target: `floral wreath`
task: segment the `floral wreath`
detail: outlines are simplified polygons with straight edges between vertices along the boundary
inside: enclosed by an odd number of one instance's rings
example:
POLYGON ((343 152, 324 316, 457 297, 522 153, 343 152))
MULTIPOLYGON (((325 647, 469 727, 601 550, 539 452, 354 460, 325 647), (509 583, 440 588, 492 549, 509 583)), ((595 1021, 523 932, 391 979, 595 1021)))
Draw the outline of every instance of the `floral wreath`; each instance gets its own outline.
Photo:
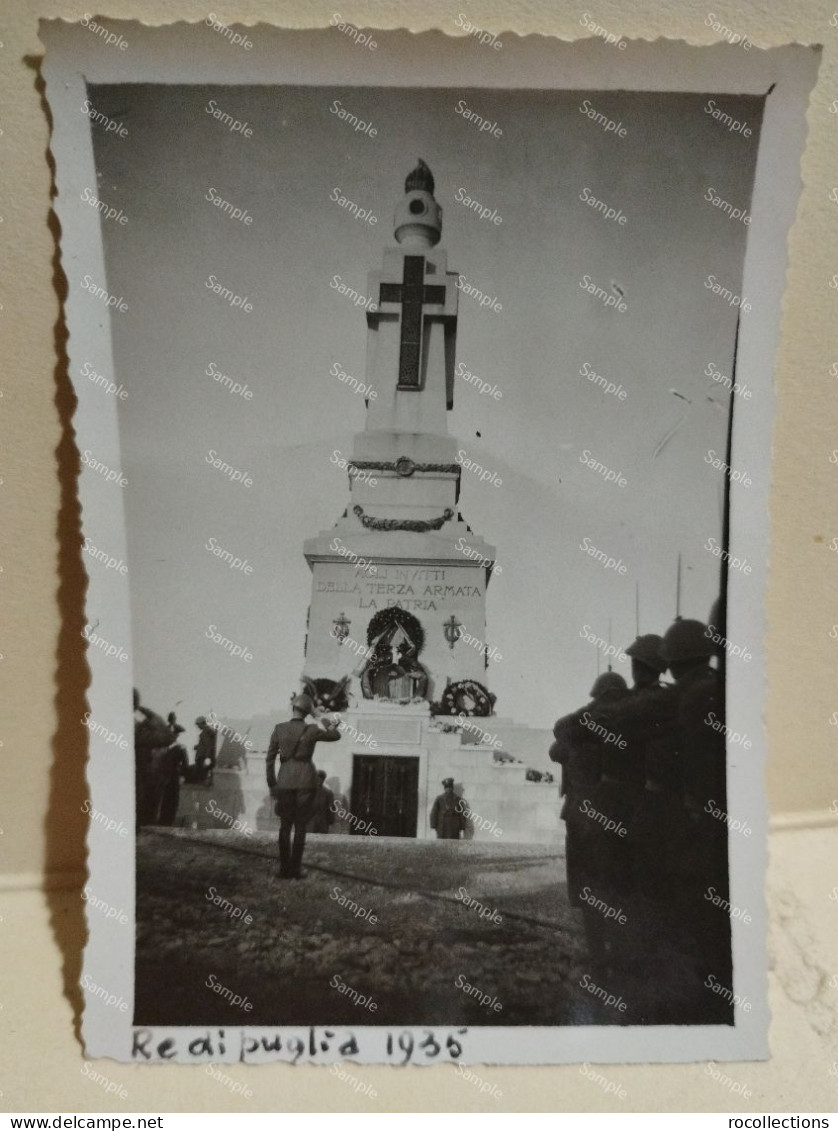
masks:
POLYGON ((462 680, 449 685, 442 694, 439 713, 443 715, 458 715, 484 717, 492 715, 495 698, 484 685, 474 680, 462 680))
POLYGON ((425 634, 421 624, 417 618, 407 611, 397 606, 381 609, 372 616, 367 628, 367 644, 372 645, 374 641, 395 626, 401 627, 411 640, 417 655, 422 650, 425 640, 425 634))

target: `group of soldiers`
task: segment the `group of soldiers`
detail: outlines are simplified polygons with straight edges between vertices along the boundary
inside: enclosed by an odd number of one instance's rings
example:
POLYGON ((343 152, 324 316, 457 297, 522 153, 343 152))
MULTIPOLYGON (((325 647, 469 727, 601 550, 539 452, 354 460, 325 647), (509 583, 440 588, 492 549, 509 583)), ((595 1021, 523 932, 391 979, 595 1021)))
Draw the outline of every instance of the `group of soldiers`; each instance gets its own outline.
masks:
POLYGON ((629 688, 622 676, 610 670, 597 677, 586 706, 556 721, 550 758, 562 765, 562 817, 566 824, 566 867, 569 900, 583 912, 590 958, 602 971, 628 970, 697 988, 711 973, 721 986, 731 985, 730 920, 723 907, 728 899, 727 837, 726 804, 723 670, 710 664, 717 651, 712 635, 701 621, 677 618, 664 635, 642 634, 625 650, 631 661, 633 688, 629 688), (661 681, 668 670, 674 682, 661 681))
POLYGON ((174 825, 178 811, 181 781, 211 783, 215 766, 217 732, 202 715, 194 721, 200 732, 195 747, 195 762, 190 764, 186 749, 179 740, 185 729, 178 721, 174 712, 170 712, 166 720, 150 709, 141 705, 139 693, 134 689, 134 728, 136 791, 136 823, 138 828, 144 825, 174 825))

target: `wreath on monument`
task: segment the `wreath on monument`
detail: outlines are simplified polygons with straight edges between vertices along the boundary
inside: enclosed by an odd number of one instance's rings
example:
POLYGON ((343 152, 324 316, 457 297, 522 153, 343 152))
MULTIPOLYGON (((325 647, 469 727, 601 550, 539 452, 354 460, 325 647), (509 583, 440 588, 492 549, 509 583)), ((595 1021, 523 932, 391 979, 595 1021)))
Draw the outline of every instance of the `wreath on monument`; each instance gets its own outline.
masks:
POLYGON ((491 694, 485 686, 476 680, 463 680, 451 684, 445 688, 439 706, 439 711, 434 713, 445 715, 456 715, 486 717, 492 714, 496 697, 491 694))
POLYGON ((367 628, 367 644, 371 646, 376 639, 387 633, 394 627, 400 627, 409 637, 417 655, 422 650, 425 640, 425 634, 421 624, 415 616, 398 606, 381 609, 372 616, 367 628))
POLYGON ((337 681, 326 678, 312 679, 308 677, 303 677, 303 683, 305 691, 313 699, 316 710, 341 712, 348 709, 349 704, 347 694, 348 679, 337 681))

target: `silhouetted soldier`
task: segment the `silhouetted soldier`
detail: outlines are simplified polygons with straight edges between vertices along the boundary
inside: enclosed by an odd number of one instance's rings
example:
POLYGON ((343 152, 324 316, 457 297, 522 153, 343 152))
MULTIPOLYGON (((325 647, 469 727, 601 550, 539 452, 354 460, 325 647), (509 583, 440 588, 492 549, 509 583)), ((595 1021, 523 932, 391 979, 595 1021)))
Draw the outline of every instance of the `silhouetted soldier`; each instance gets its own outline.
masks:
POLYGON ((713 808, 727 814, 724 692, 718 672, 708 665, 715 648, 703 624, 695 620, 677 620, 666 633, 662 651, 677 685, 679 746, 681 757, 683 816, 685 830, 677 877, 678 913, 687 937, 693 943, 701 982, 711 972, 720 984, 731 986, 730 923, 727 913, 705 896, 711 887, 723 899, 728 900, 727 823, 706 810, 710 800, 713 808))
POLYGON ((312 814, 308 823, 307 831, 311 833, 328 833, 335 818, 333 809, 334 795, 332 791, 325 786, 326 772, 317 770, 319 784, 312 805, 312 814))
POLYGON ((320 741, 337 741, 342 737, 336 720, 325 717, 320 720, 323 725, 307 724, 305 720, 313 711, 313 701, 307 694, 300 694, 292 702, 293 719, 275 726, 270 739, 266 763, 267 781, 271 793, 276 799, 276 812, 280 819, 279 841, 280 879, 302 879, 301 863, 305 845, 306 830, 318 784, 317 772, 312 761, 315 744, 320 741), (279 774, 274 770, 277 757, 280 761, 279 774), (293 847, 290 843, 293 829, 293 847))
POLYGON ((454 779, 449 777, 441 781, 445 791, 436 797, 431 810, 429 818, 430 827, 436 831, 437 839, 452 839, 459 840, 462 832, 466 827, 466 819, 464 813, 457 807, 460 799, 454 791, 454 779))
POLYGON ((195 720, 195 724, 200 730, 198 741, 194 748, 195 754, 196 779, 211 785, 213 781, 213 773, 216 762, 216 747, 217 733, 204 716, 200 716, 195 720))
POLYGON ((135 732, 135 798, 136 826, 157 823, 161 796, 159 767, 172 740, 170 727, 161 717, 149 709, 141 706, 139 693, 135 688, 133 692, 135 732))

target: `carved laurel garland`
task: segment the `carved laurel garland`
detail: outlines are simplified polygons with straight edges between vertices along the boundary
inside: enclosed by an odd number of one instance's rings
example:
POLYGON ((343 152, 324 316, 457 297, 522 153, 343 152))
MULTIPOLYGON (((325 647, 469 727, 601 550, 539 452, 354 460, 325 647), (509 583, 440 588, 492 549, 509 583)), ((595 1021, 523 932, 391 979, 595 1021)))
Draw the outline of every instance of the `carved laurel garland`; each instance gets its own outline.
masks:
POLYGON ((439 529, 455 515, 453 509, 447 507, 440 518, 428 520, 419 520, 384 518, 377 518, 365 514, 363 508, 359 505, 355 505, 352 512, 358 517, 366 529, 389 531, 401 530, 415 532, 426 532, 439 529))

